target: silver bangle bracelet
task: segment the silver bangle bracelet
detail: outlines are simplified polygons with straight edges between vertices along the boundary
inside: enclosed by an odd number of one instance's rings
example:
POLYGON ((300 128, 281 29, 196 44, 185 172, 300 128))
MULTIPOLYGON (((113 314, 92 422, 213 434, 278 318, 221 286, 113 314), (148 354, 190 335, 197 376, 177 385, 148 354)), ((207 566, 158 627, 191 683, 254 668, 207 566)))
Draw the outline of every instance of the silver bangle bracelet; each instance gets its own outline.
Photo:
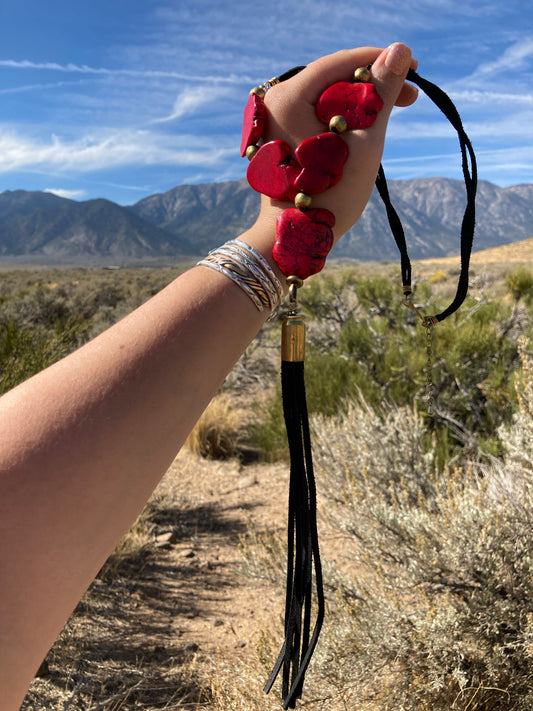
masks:
POLYGON ((240 240, 234 240, 233 243, 237 247, 243 247, 254 257, 256 261, 262 268, 264 273, 271 283, 275 291, 276 297, 280 304, 284 301, 285 296, 282 283, 264 257, 258 253, 255 249, 246 243, 240 240))
POLYGON ((270 303, 276 305, 283 300, 283 290, 281 284, 268 264, 256 251, 244 242, 234 240, 223 245, 215 251, 219 254, 225 255, 232 260, 234 259, 252 274, 258 285, 267 292, 270 303))
POLYGON ((267 310, 272 311, 283 302, 284 294, 282 284, 266 260, 255 250, 249 245, 239 240, 232 240, 209 252, 207 257, 197 263, 210 268, 223 274, 241 288, 251 300, 259 311, 267 310))

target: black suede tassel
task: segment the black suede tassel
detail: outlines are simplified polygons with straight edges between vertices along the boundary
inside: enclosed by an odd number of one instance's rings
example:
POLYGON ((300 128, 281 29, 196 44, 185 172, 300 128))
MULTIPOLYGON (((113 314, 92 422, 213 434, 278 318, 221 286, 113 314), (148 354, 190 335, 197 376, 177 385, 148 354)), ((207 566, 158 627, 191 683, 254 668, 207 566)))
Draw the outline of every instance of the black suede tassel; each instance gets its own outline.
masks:
POLYGON ((285 640, 270 676, 265 686, 265 692, 269 692, 278 674, 282 669, 282 697, 284 709, 294 708, 302 692, 305 673, 317 642, 324 616, 324 595, 318 541, 316 513, 316 490, 313 467, 304 377, 304 355, 305 327, 302 317, 293 312, 285 320, 283 326, 281 374, 283 406, 290 453, 290 477, 288 519, 287 560, 287 579, 285 613, 285 640), (316 587, 316 602, 313 604, 313 587, 316 587), (314 626, 311 634, 313 615, 314 626))

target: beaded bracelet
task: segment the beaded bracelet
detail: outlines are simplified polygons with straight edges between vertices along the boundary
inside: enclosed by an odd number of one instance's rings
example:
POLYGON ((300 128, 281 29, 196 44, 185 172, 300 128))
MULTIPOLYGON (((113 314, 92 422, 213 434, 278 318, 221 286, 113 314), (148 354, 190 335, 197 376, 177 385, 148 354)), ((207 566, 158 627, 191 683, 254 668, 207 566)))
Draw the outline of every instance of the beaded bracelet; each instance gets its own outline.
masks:
POLYGON ((330 86, 321 94, 315 108, 316 117, 330 130, 306 139, 295 149, 293 156, 289 146, 284 141, 275 139, 260 145, 266 114, 264 95, 273 85, 292 76, 303 68, 298 67, 283 75, 251 90, 244 112, 241 151, 250 161, 247 171, 247 179, 253 189, 276 200, 294 202, 294 208, 288 208, 278 216, 276 224, 276 239, 272 255, 285 277, 295 276, 304 279, 321 271, 334 241, 332 229, 336 223, 332 211, 321 208, 312 208, 313 197, 336 185, 342 179, 343 167, 348 157, 348 147, 342 136, 345 131, 367 129, 373 125, 384 104, 372 82, 369 67, 356 68, 353 75, 353 82, 339 81, 330 86))

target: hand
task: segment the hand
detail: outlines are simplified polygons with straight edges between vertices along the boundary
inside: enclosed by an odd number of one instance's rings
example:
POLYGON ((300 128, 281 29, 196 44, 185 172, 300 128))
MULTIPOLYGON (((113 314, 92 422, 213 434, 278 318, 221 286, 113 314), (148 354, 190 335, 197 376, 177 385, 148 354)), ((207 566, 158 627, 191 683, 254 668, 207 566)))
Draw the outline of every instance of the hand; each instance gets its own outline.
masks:
MULTIPOLYGON (((418 93, 416 87, 406 83, 405 79, 409 68, 416 69, 417 64, 406 45, 396 43, 384 50, 368 47, 342 51, 321 58, 310 64, 296 76, 271 88, 266 95, 267 116, 263 137, 265 141, 280 139, 286 142, 293 152, 304 139, 328 131, 327 127, 316 118, 315 105, 322 92, 329 86, 338 81, 352 81, 354 69, 372 64, 371 81, 385 103, 372 127, 363 130, 347 131, 342 135, 349 148, 349 156, 343 168, 343 178, 336 186, 319 195, 313 197, 313 207, 323 207, 332 211, 336 219, 334 234, 336 241, 353 225, 360 216, 370 197, 381 160, 387 124, 393 106, 408 106, 416 100, 418 93)), ((263 196, 259 222, 270 221, 290 205, 263 196)))

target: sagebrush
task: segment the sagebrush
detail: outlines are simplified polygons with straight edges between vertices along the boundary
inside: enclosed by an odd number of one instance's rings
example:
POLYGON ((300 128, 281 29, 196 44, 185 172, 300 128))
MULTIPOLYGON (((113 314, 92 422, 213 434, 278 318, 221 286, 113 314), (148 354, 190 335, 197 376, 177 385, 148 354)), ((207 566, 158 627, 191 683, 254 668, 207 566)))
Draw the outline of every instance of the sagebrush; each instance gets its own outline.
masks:
POLYGON ((315 418, 316 467, 326 478, 325 505, 331 525, 343 534, 343 557, 335 573, 334 624, 330 628, 323 657, 324 684, 358 709, 371 702, 382 710, 459 709, 525 711, 533 708, 533 386, 531 356, 521 342, 522 367, 519 408, 512 424, 498 429, 503 456, 439 471, 434 467, 434 451, 425 444, 421 416, 414 410, 392 406, 382 413, 353 402, 339 419, 315 418))

